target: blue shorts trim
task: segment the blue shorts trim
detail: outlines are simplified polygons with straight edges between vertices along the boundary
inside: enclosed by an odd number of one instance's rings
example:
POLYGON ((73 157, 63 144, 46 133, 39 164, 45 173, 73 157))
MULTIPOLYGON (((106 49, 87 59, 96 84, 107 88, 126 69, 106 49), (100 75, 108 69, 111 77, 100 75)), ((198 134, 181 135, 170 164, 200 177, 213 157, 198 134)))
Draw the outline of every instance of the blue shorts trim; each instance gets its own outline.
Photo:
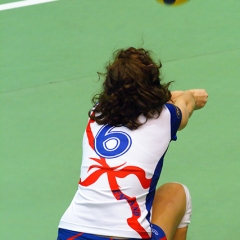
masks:
MULTIPOLYGON (((59 228, 58 231, 58 236, 57 240, 118 240, 120 239, 116 239, 104 237, 92 234, 79 232, 59 228)), ((154 224, 151 224, 152 233, 152 237, 148 239, 143 239, 146 240, 167 240, 166 236, 163 230, 158 226, 154 224)), ((142 238, 140 238, 128 238, 128 240, 138 240, 142 238)))
POLYGON ((158 225, 152 224, 151 223, 152 235, 150 239, 153 240, 167 240, 167 238, 163 230, 158 225))

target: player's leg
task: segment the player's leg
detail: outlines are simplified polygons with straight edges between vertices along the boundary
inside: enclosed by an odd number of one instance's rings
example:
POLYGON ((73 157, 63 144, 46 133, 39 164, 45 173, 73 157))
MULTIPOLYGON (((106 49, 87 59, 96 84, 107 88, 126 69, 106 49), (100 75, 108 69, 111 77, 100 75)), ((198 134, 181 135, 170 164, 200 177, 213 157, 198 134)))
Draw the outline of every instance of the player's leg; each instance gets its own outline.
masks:
POLYGON ((186 240, 187 234, 188 226, 183 228, 178 228, 176 231, 172 240, 186 240))
POLYGON ((152 219, 152 223, 157 225, 162 228, 166 235, 168 240, 185 240, 187 235, 187 227, 190 222, 191 208, 191 198, 188 189, 184 186, 178 183, 167 183, 158 188, 156 192, 153 204, 152 219))

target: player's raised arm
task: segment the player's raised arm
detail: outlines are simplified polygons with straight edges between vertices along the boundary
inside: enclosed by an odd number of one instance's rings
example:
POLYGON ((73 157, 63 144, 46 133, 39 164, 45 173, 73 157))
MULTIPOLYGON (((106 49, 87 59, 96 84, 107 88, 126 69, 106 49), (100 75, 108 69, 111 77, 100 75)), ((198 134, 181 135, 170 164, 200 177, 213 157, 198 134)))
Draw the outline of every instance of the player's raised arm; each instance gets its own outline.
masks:
POLYGON ((195 102, 195 109, 193 110, 197 110, 203 108, 207 102, 208 96, 208 95, 206 91, 207 90, 201 89, 193 89, 189 90, 193 95, 195 102))
POLYGON ((172 96, 171 100, 173 104, 180 108, 180 109, 182 113, 182 120, 180 126, 178 130, 184 129, 183 128, 187 125, 188 121, 188 120, 191 116, 194 110, 196 110, 200 109, 204 107, 207 101, 208 96, 207 92, 203 89, 191 89, 193 90, 181 91, 176 91, 172 92, 172 96))

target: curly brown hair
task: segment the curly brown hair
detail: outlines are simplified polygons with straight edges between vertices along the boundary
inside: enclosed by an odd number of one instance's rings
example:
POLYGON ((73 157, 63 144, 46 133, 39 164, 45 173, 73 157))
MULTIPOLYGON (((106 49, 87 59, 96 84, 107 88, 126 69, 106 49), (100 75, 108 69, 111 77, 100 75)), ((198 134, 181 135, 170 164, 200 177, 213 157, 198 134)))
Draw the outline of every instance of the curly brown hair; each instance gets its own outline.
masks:
POLYGON ((151 118, 155 118, 159 117, 163 106, 171 97, 171 93, 168 89, 171 82, 165 84, 161 84, 160 72, 159 70, 162 66, 161 61, 157 64, 153 61, 150 55, 150 52, 142 48, 137 49, 133 47, 126 49, 127 50, 122 49, 115 52, 114 56, 114 60, 107 65, 105 74, 99 73, 99 76, 104 76, 105 80, 103 83, 103 91, 99 94, 96 95, 91 99, 95 106, 89 113, 89 117, 94 120, 99 124, 109 124, 115 126, 125 126, 132 130, 137 128, 143 124, 138 121, 139 114, 143 114, 147 120, 151 118))

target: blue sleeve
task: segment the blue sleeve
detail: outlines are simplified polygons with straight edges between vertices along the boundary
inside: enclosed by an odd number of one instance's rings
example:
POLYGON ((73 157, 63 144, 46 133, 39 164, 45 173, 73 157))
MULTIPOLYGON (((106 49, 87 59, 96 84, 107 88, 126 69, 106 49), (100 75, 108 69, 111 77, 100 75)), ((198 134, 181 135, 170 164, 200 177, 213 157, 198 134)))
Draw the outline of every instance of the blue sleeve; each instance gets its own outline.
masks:
POLYGON ((180 109, 176 106, 172 104, 168 103, 165 104, 165 105, 168 109, 170 111, 171 117, 171 140, 172 140, 176 141, 177 140, 177 136, 176 134, 180 125, 182 118, 182 114, 180 109))

